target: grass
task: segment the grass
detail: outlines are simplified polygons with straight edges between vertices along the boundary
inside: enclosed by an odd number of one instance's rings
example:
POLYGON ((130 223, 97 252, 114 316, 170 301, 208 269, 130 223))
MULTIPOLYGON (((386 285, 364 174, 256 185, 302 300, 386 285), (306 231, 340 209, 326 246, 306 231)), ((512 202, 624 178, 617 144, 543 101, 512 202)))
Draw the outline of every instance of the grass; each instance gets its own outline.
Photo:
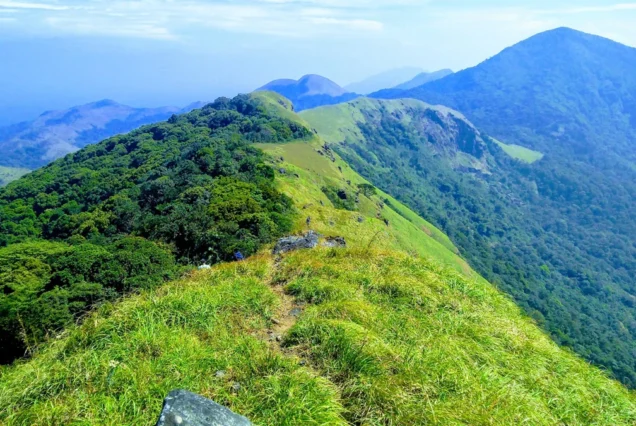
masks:
POLYGON ((629 392, 571 354, 560 349, 523 316, 517 307, 487 284, 469 279, 452 269, 441 268, 437 263, 381 251, 352 250, 348 251, 322 251, 311 256, 301 252, 286 258, 281 266, 280 280, 284 280, 288 292, 311 305, 305 314, 291 330, 284 344, 311 360, 311 365, 339 387, 348 421, 353 424, 516 424, 548 425, 565 424, 607 425, 632 424, 636 421, 636 406, 629 392))
POLYGON ((544 157, 543 153, 529 149, 519 145, 511 144, 506 144, 497 140, 494 140, 500 148, 501 147, 503 151, 511 157, 526 163, 531 164, 536 162, 540 160, 544 157))
POLYGON ((262 425, 433 424, 632 425, 636 420, 636 403, 629 391, 549 340, 507 299, 490 286, 433 262, 394 251, 357 248, 344 250, 322 249, 293 253, 277 263, 266 253, 243 262, 218 266, 113 305, 107 305, 43 349, 33 360, 4 370, 0 376, 0 423, 7 425, 91 424, 120 425, 152 424, 159 414, 162 399, 171 389, 184 388, 214 399, 262 425), (285 336, 281 347, 267 341, 267 332, 282 303, 279 285, 305 310, 285 336), (235 383, 241 384, 238 393, 231 390, 235 383))
POLYGON ((0 377, 0 423, 10 425, 75 424, 132 425, 155 424, 160 411, 162 398, 172 389, 185 388, 214 399, 249 417, 258 424, 342 424, 342 410, 336 386, 306 367, 300 367, 298 361, 273 349, 262 337, 279 302, 265 280, 272 267, 271 259, 257 257, 244 264, 223 265, 210 272, 201 272, 155 291, 132 297, 115 306, 106 306, 63 337, 53 342, 35 359, 7 370, 0 377), (235 382, 242 388, 234 394, 231 389, 235 382), (217 377, 218 370, 226 372, 225 377, 217 377))
POLYGON ((359 210, 353 212, 335 209, 320 188, 329 185, 355 192, 358 184, 368 183, 334 153, 335 163, 317 152, 323 145, 322 140, 317 139, 312 142, 284 144, 263 144, 257 145, 276 159, 275 167, 286 169, 286 174, 278 177, 281 190, 292 198, 301 211, 301 217, 296 228, 298 232, 306 229, 305 218, 311 217, 311 228, 327 236, 344 236, 351 245, 361 247, 371 246, 392 250, 403 250, 418 256, 431 257, 437 261, 468 273, 474 274, 463 259, 457 255, 458 251, 448 237, 431 224, 420 217, 391 196, 377 189, 377 195, 370 198, 360 195, 359 210), (385 219, 389 222, 389 226, 385 224, 385 219))
POLYGON ((4 186, 13 181, 18 179, 22 176, 30 172, 30 170, 22 168, 15 168, 0 166, 0 187, 4 186))
POLYGON ((358 211, 335 210, 320 188, 327 184, 352 190, 365 181, 336 156, 335 162, 317 153, 323 142, 317 139, 304 143, 261 146, 273 155, 272 163, 288 171, 278 178, 281 189, 293 198, 299 211, 296 232, 306 231, 306 217, 311 217, 311 228, 326 236, 344 236, 349 248, 299 251, 275 260, 267 250, 243 262, 219 265, 208 271, 199 271, 155 290, 129 297, 116 304, 103 306, 79 324, 42 347, 31 360, 0 369, 0 425, 102 424, 107 425, 153 424, 159 415, 162 399, 173 389, 182 388, 207 396, 262 425, 387 425, 410 424, 453 425, 636 425, 636 399, 633 393, 551 341, 507 298, 469 268, 443 234, 385 193, 359 198, 358 211), (272 330, 282 332, 281 344, 270 338, 272 330), (298 319, 288 312, 293 305, 302 311, 298 319))

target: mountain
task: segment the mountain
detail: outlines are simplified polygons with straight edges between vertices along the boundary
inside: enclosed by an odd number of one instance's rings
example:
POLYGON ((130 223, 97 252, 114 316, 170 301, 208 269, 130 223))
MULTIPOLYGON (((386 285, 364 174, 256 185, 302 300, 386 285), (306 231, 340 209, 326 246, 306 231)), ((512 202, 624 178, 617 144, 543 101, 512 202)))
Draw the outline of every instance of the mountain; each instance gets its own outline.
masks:
MULTIPOLYGON (((509 299, 477 274, 461 259, 447 237, 408 208, 361 177, 293 111, 290 102, 271 92, 220 100, 198 111, 92 145, 0 189, 3 234, 16 239, 0 250, 1 303, 16 302, 21 310, 18 335, 30 342, 32 358, 2 369, 0 376, 0 422, 7 424, 58 424, 60 417, 71 423, 154 424, 160 412, 162 399, 171 389, 185 388, 216 400, 258 424, 597 424, 630 425, 636 421, 636 399, 627 389, 548 339, 509 299), (68 304, 77 315, 101 286, 110 289, 110 299, 63 333, 58 329, 40 346, 28 339, 36 317, 49 321, 68 304), (347 248, 320 247, 272 256, 270 244, 281 231, 303 233, 309 228, 324 236, 323 243, 345 238, 347 248), (178 272, 169 254, 188 264, 204 257, 213 264, 238 248, 253 257, 196 271, 189 268, 175 281, 169 277, 178 272), (38 242, 24 233, 29 227, 40 229, 38 242), (113 298, 116 292, 134 293, 123 299, 113 298), (29 299, 38 296, 40 303, 29 309, 29 299)), ((479 132, 453 111, 431 109, 442 123, 430 136, 451 125, 451 134, 438 140, 449 147, 479 132)), ((421 106, 390 104, 398 111, 421 106)))
MULTIPOLYGON (((301 115, 355 170, 377 187, 399 199, 446 233, 473 267, 485 277, 506 292, 558 342, 569 347, 590 361, 608 370, 631 387, 636 386, 636 286, 633 279, 636 273, 636 219, 632 212, 636 210, 636 173, 615 158, 620 151, 629 162, 627 147, 627 134, 609 133, 601 146, 592 145, 586 134, 579 141, 595 149, 595 157, 588 157, 569 143, 563 144, 566 133, 554 135, 552 147, 538 136, 537 143, 518 145, 518 127, 512 126, 508 133, 497 133, 497 139, 478 125, 479 131, 457 118, 461 115, 411 99, 358 101, 306 111, 301 115)), ((532 115, 546 109, 537 101, 509 105, 533 121, 526 123, 526 136, 530 138, 533 124, 550 118, 532 115)), ((571 120, 586 120, 586 116, 577 113, 571 120)), ((497 120, 492 110, 486 122, 497 120)), ((429 85, 448 84, 441 81, 429 85)), ((478 109, 473 115, 480 117, 478 109)))
POLYGON ((636 50, 607 39, 566 28, 558 28, 535 36, 507 49, 475 67, 457 73, 406 92, 376 94, 373 96, 395 98, 410 97, 434 104, 442 104, 458 110, 494 137, 548 153, 572 156, 591 163, 614 161, 634 163, 636 156, 633 141, 636 134, 636 77, 632 71, 636 65, 636 50))
POLYGON ((296 111, 300 111, 324 105, 330 105, 348 101, 357 98, 359 95, 349 92, 332 81, 324 77, 317 75, 307 75, 302 77, 298 80, 288 79, 275 80, 256 90, 259 91, 273 91, 291 100, 296 111))
POLYGON ((15 180, 29 172, 29 169, 13 168, 0 166, 0 187, 4 186, 10 182, 15 180))
MULTIPOLYGON (((417 75, 412 79, 401 84, 394 86, 385 86, 388 87, 392 87, 399 90, 406 90, 413 89, 417 87, 421 86, 427 83, 441 79, 449 75, 453 74, 453 71, 449 69, 444 69, 439 71, 431 72, 423 72, 417 75)), ((374 91, 382 90, 380 89, 374 91)))
POLYGON ((164 120, 176 113, 185 112, 201 106, 199 103, 193 104, 190 109, 182 109, 174 107, 150 108, 135 108, 119 104, 110 100, 104 100, 71 108, 66 110, 45 112, 35 120, 0 128, 0 165, 4 166, 35 169, 69 153, 74 152, 83 147, 119 133, 125 133, 143 125, 164 120))
POLYGON ((353 83, 346 86, 345 89, 351 92, 362 94, 369 94, 384 89, 394 87, 410 80, 424 71, 420 68, 414 67, 405 67, 403 68, 393 69, 367 78, 359 82, 353 83))

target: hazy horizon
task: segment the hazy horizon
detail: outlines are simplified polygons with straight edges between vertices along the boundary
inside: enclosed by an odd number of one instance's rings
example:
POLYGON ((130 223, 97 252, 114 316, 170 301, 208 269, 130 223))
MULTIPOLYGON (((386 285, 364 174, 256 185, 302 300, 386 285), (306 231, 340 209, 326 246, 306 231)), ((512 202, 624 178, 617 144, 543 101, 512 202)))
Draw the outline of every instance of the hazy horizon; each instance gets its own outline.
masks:
POLYGON ((514 6, 495 0, 474 5, 464 1, 450 1, 278 0, 207 1, 191 0, 176 3, 164 0, 93 2, 87 4, 74 0, 42 0, 31 2, 0 0, 0 49, 5 59, 0 75, 0 125, 31 119, 47 110, 59 109, 107 98, 135 107, 180 106, 249 91, 277 78, 296 78, 309 73, 323 75, 343 86, 390 69, 411 66, 433 71, 447 67, 457 71, 477 64, 505 48, 542 31, 564 26, 610 38, 628 45, 636 46, 636 3, 615 3, 599 1, 566 1, 557 6, 545 1, 523 1, 514 6))

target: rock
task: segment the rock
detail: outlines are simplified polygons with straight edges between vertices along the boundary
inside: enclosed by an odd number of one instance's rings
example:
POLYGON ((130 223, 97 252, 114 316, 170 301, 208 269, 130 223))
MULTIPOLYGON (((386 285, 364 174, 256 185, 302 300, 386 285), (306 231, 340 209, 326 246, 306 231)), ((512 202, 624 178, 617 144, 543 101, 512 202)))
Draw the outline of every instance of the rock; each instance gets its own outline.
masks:
POLYGON ((273 318, 272 317, 271 322, 276 325, 280 325, 282 323, 277 319, 273 318))
POLYGON ((200 270, 206 270, 211 269, 211 265, 205 264, 202 265, 197 268, 200 270))
POLYGON ((361 216, 360 217, 359 216, 357 220, 359 223, 363 223, 364 222, 364 218, 361 216))
POLYGON ((171 392, 164 401, 163 409, 156 425, 161 426, 247 426, 251 425, 250 421, 245 417, 235 414, 227 408, 199 395, 194 394, 184 390, 176 390, 171 392))
POLYGON ((233 383, 230 389, 232 393, 238 393, 242 388, 242 387, 238 382, 234 382, 236 383, 233 383))
POLYGON ((222 370, 220 370, 216 372, 215 375, 216 378, 224 378, 226 375, 226 371, 222 370))
POLYGON ((281 254, 297 250, 304 249, 312 249, 318 246, 319 239, 319 235, 314 231, 310 231, 303 236, 293 236, 282 238, 278 241, 273 251, 274 254, 281 254))
POLYGON ((305 366, 307 365, 307 361, 306 360, 302 360, 299 362, 299 366, 305 366))
POLYGON ((287 172, 285 168, 280 168, 279 171, 280 174, 285 175, 287 174, 287 172))
POLYGON ((281 335, 277 335, 276 337, 276 341, 278 342, 282 342, 283 338, 281 335))
POLYGON ((294 317, 298 317, 302 314, 302 310, 299 308, 293 308, 289 313, 290 316, 294 317))
POLYGON ((327 237, 324 242, 323 245, 324 247, 333 248, 346 248, 347 245, 346 240, 342 237, 327 237))

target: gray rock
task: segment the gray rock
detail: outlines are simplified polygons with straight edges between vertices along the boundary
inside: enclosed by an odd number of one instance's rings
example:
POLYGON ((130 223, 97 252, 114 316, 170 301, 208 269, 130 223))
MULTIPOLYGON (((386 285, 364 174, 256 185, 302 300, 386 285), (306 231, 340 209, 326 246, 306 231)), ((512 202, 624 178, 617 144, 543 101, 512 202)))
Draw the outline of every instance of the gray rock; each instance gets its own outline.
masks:
POLYGON ((226 371, 222 370, 220 370, 215 373, 215 377, 220 378, 224 378, 226 375, 226 371))
POLYGON ((164 401, 163 409, 156 426, 247 426, 251 425, 250 421, 244 417, 234 413, 227 408, 199 395, 194 394, 184 390, 175 390, 170 393, 164 401))
POLYGON ((279 171, 280 174, 285 175, 287 174, 287 172, 285 168, 280 168, 279 171))
POLYGON ((357 218, 359 219, 357 219, 359 223, 363 223, 364 222, 364 218, 361 216, 359 217, 357 218))
POLYGON ((294 236, 282 238, 278 241, 273 251, 274 254, 281 254, 297 250, 304 249, 312 249, 317 247, 319 242, 319 236, 315 231, 311 231, 306 234, 302 236, 294 236))
POLYGON ((323 244, 324 247, 333 248, 345 248, 347 245, 346 240, 342 237, 328 237, 325 240, 323 244))
POLYGON ((289 313, 290 316, 295 317, 299 317, 302 313, 302 309, 298 308, 293 308, 289 313))

